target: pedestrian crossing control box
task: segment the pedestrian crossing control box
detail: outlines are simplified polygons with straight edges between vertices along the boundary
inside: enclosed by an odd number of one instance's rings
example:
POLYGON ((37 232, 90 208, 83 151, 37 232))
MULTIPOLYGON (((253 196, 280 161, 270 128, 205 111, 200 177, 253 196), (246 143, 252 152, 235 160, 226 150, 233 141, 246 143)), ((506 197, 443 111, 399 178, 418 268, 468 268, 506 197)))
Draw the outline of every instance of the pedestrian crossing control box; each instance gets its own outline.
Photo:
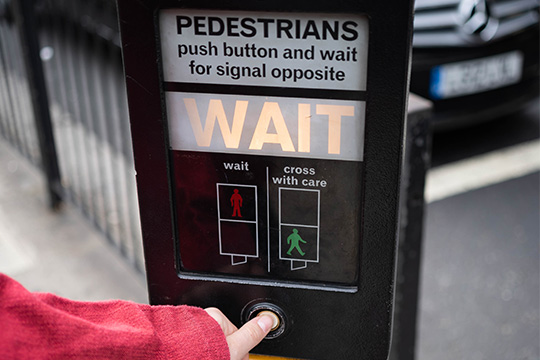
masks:
POLYGON ((265 311, 276 318, 276 326, 253 353, 304 359, 387 359, 390 341, 398 219, 398 203, 411 42, 412 2, 408 0, 262 1, 118 0, 119 14, 149 293, 151 304, 184 304, 218 307, 238 326, 265 311))

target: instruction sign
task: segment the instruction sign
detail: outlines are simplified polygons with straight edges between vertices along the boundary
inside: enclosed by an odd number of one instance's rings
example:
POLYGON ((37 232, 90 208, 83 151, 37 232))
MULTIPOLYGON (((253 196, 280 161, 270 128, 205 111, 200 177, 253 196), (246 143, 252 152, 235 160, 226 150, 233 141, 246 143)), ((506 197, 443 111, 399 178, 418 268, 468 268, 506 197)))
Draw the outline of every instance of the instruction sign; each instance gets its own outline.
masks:
POLYGON ((349 286, 357 283, 361 241, 359 219, 364 148, 368 39, 368 20, 364 15, 303 13, 208 11, 188 9, 164 9, 159 14, 163 76, 166 104, 178 244, 180 274, 218 274, 260 279, 298 281, 313 284, 332 283, 349 286), (347 222, 343 214, 354 220, 347 222))
POLYGON ((244 12, 185 10, 172 9, 160 11, 160 25, 164 79, 172 82, 287 87, 318 89, 338 88, 343 90, 360 91, 366 89, 368 30, 367 17, 359 15, 303 13, 244 12))

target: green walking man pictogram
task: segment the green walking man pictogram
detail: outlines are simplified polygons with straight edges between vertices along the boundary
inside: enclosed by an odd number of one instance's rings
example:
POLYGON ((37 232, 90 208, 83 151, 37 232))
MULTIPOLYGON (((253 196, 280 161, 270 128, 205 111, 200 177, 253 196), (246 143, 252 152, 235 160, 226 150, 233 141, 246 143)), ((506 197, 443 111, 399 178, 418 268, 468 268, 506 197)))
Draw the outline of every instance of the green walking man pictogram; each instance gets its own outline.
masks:
POLYGON ((288 255, 292 255, 291 253, 295 248, 301 256, 304 256, 305 254, 300 247, 300 242, 304 243, 308 243, 302 239, 298 233, 298 229, 294 228, 293 233, 288 236, 287 240, 287 244, 291 245, 288 251, 287 252, 288 255))

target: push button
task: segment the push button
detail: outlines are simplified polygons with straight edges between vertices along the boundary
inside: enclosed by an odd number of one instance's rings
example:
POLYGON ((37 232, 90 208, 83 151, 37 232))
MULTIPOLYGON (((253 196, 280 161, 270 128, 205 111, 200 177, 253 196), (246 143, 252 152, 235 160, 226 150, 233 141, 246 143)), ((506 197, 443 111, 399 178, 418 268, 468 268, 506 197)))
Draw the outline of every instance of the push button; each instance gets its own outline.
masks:
POLYGON ((274 331, 278 329, 281 324, 281 323, 280 319, 278 315, 272 311, 268 310, 264 310, 262 311, 261 311, 256 315, 257 317, 266 315, 272 318, 273 322, 272 326, 271 331, 274 331))
POLYGON ((272 303, 262 302, 251 306, 244 312, 244 318, 246 322, 256 317, 266 315, 272 318, 273 321, 272 328, 269 333, 266 337, 266 339, 272 339, 276 338, 280 336, 285 332, 287 325, 287 319, 285 314, 282 309, 272 303))

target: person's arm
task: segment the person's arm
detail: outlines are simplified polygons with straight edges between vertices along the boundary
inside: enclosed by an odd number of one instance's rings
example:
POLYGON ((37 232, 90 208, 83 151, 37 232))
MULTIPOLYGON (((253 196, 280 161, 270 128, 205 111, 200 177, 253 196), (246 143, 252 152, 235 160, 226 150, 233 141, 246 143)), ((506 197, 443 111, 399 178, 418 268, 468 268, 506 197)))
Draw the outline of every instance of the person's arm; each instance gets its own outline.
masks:
POLYGON ((254 322, 249 323, 239 330, 230 334, 226 334, 213 315, 202 309, 188 306, 152 306, 117 300, 101 302, 82 302, 69 300, 50 294, 30 293, 19 284, 5 275, 0 274, 0 359, 152 359, 183 359, 241 360, 245 358, 244 350, 248 351, 264 338, 270 327, 271 319, 262 320, 254 332, 254 322), (246 333, 250 334, 242 343, 243 347, 228 343, 230 336, 235 333, 242 335, 246 333), (249 325, 245 332, 242 330, 249 325))

